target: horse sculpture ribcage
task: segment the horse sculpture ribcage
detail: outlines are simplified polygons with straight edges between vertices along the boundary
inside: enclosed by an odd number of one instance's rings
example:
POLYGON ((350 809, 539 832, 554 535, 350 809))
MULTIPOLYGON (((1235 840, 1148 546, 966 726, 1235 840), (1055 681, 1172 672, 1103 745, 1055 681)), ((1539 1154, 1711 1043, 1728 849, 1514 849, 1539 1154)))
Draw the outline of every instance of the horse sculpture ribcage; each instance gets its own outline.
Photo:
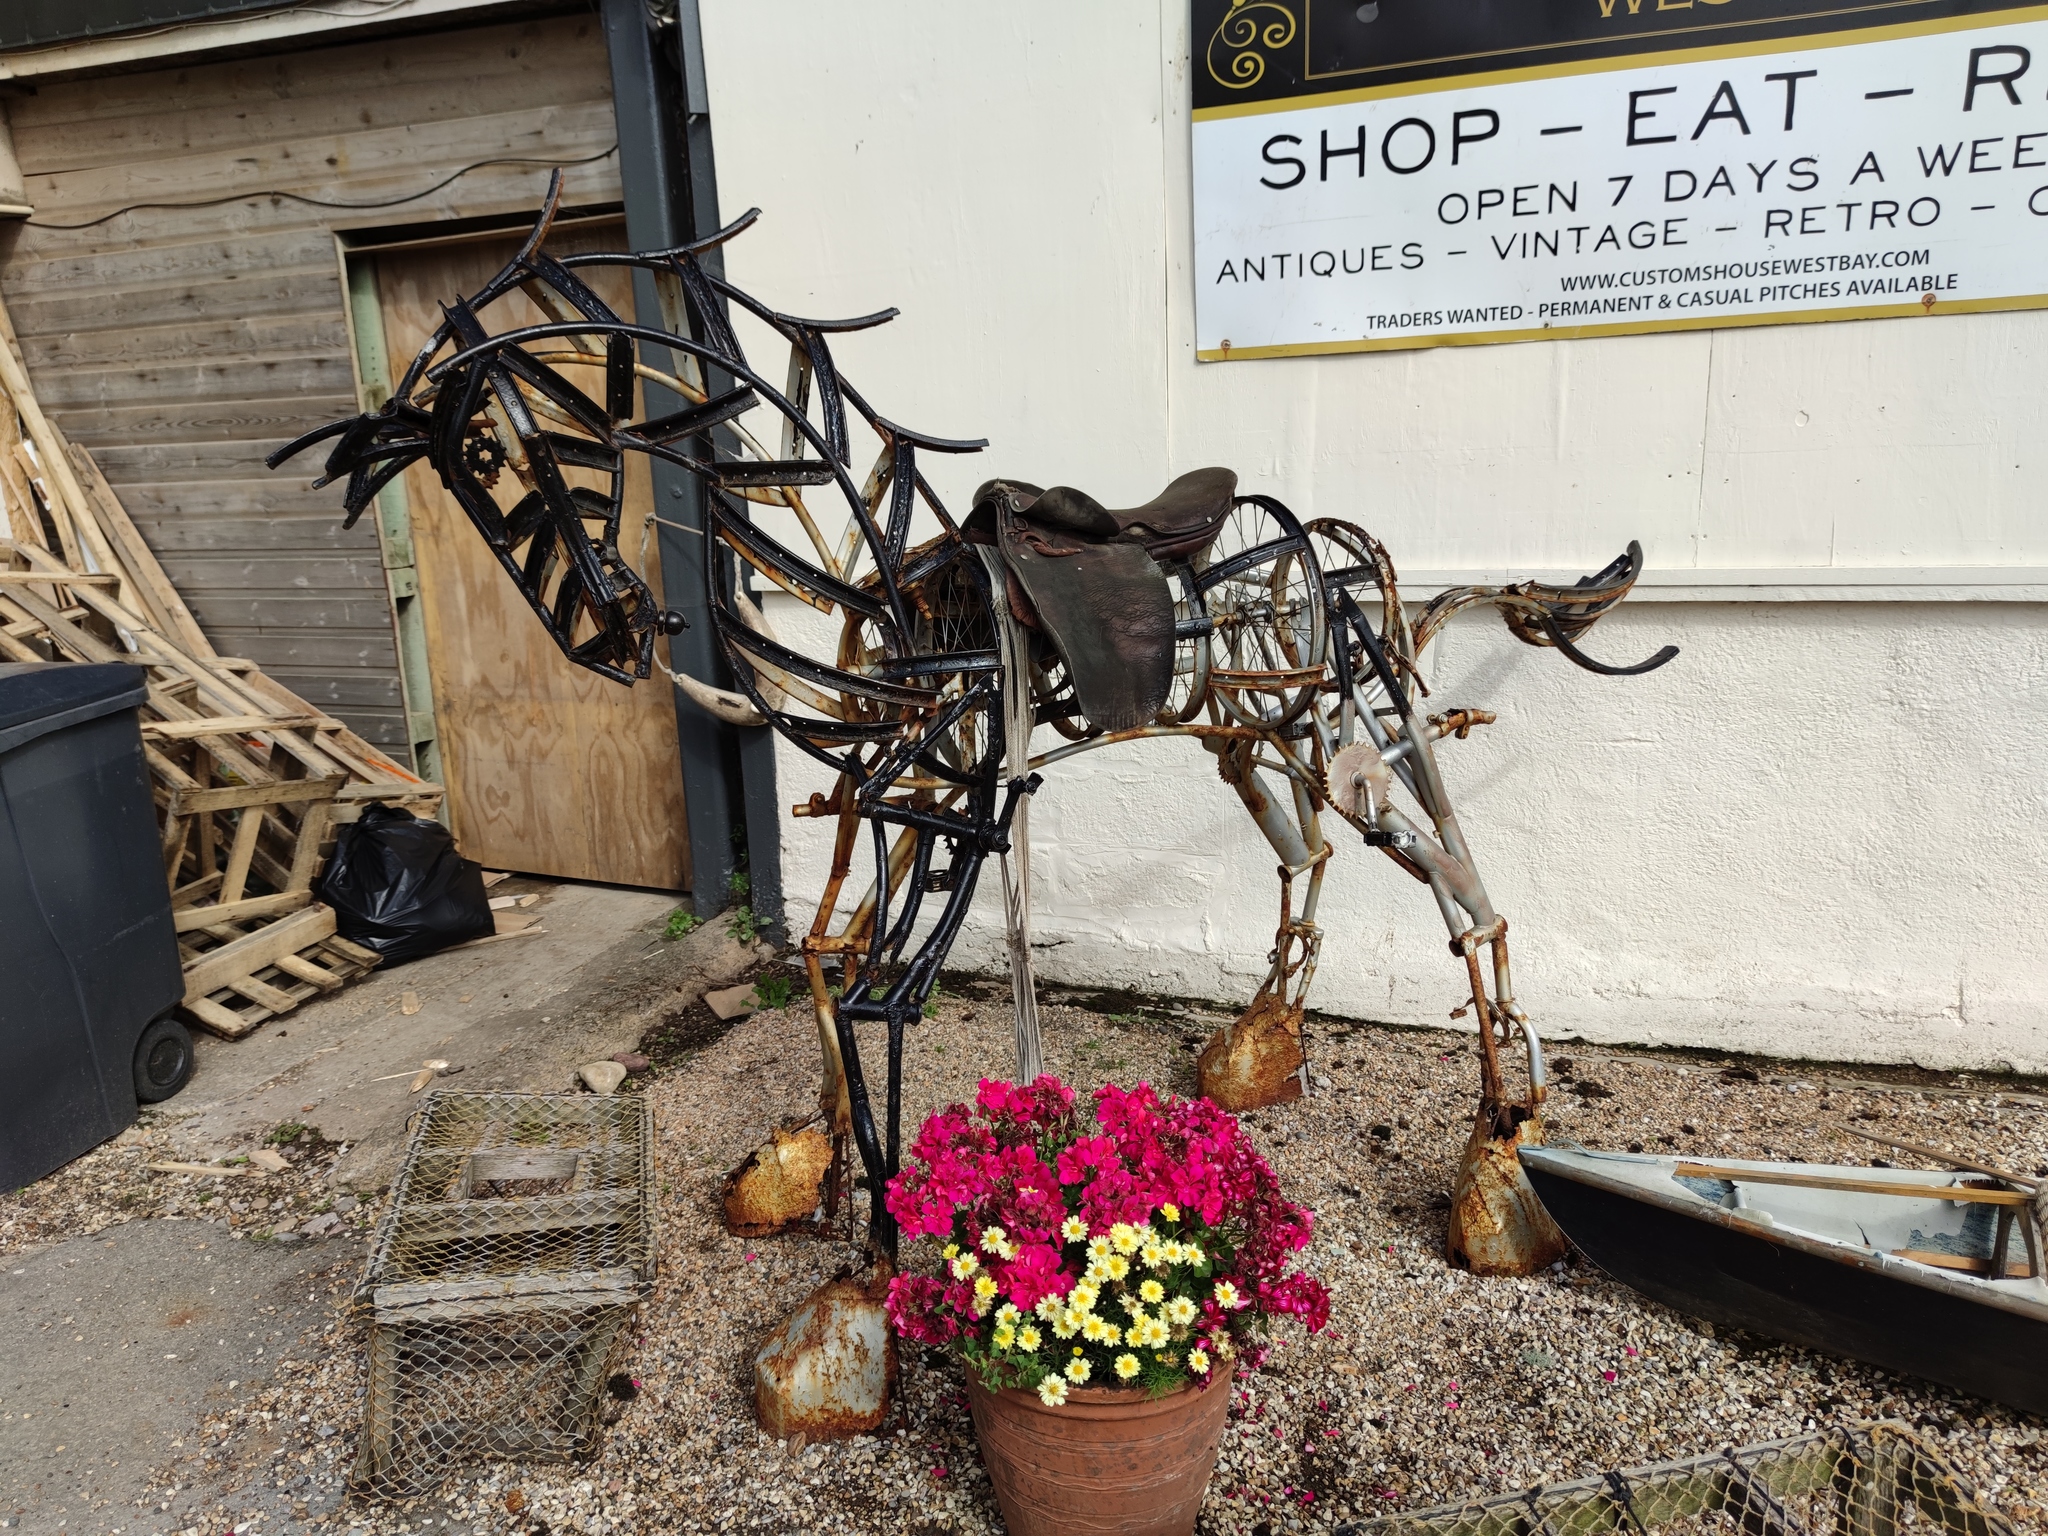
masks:
MULTIPOLYGON (((546 254, 560 182, 520 253, 476 295, 458 297, 382 408, 323 428, 278 451, 272 465, 334 437, 322 483, 345 476, 350 521, 409 463, 429 461, 569 659, 626 684, 651 676, 659 638, 682 628, 682 615, 661 610, 621 549, 625 455, 638 452, 679 465, 702 482, 709 611, 736 690, 670 673, 691 698, 732 725, 771 726, 831 775, 796 813, 834 822, 832 869, 802 948, 824 1056, 821 1104, 835 1150, 823 1198, 828 1222, 839 1205, 849 1143, 876 1193, 899 1166, 904 1035, 929 998, 991 854, 1003 856, 1023 1076, 1038 1070, 1028 954, 1027 800, 1045 767, 1112 742, 1171 736, 1198 739, 1277 855, 1282 907, 1268 974, 1250 1005, 1201 1055, 1202 1090, 1234 1109, 1298 1095, 1306 1078, 1301 1019, 1318 952, 1327 809, 1431 891, 1463 968, 1483 1054, 1479 1110, 1452 1209, 1453 1255, 1484 1270, 1526 1270, 1555 1256, 1559 1239, 1522 1179, 1512 1149, 1541 1135, 1542 1049, 1512 990, 1505 919, 1492 906, 1438 770, 1435 744, 1492 720, 1477 709, 1426 714, 1421 655, 1453 613, 1493 605, 1516 636, 1600 673, 1643 672, 1671 658, 1670 648, 1632 669, 1601 666, 1575 640, 1627 593, 1642 568, 1638 547, 1578 586, 1466 587, 1439 594, 1409 620, 1386 551, 1365 531, 1332 519, 1303 524, 1271 497, 1239 494, 1229 470, 1195 471, 1143 506, 1114 512, 1075 489, 991 480, 956 522, 922 475, 920 456, 985 446, 921 435, 879 416, 836 368, 829 339, 893 316, 817 322, 772 311, 706 267, 703 257, 754 222, 754 212, 697 244, 657 253, 546 254), (592 264, 630 265, 652 277, 665 323, 647 328, 616 316, 575 274, 592 264), (800 603, 801 633, 782 637, 747 591, 748 572, 800 603), (781 387, 749 364, 735 320, 789 348, 781 387), (494 331, 492 305, 516 289, 553 320, 494 331), (652 419, 635 414, 639 383, 655 383, 688 403, 652 419), (1501 1054, 1518 1043, 1525 1070, 1511 1092, 1501 1054), (857 471, 855 433, 875 444, 870 469, 857 471), (1034 751, 1037 726, 1063 739, 1034 751)), ((888 1213, 871 1193, 869 1241, 885 1257, 896 1241, 888 1213)))

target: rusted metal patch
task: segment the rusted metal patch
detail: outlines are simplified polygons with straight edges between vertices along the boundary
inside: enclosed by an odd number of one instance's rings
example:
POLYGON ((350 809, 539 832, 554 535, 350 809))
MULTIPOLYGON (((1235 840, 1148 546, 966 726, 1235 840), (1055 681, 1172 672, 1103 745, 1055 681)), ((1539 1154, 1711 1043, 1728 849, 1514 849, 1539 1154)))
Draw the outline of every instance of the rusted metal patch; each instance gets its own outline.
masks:
POLYGON ((723 1210, 728 1231, 737 1236, 769 1236, 809 1224, 820 1208, 824 1183, 833 1161, 832 1139, 813 1127, 791 1132, 779 1128, 741 1164, 726 1175, 723 1192, 723 1210))
POLYGON ((800 1434, 811 1440, 848 1438, 876 1430, 886 1416, 898 1371, 896 1342, 881 1301, 887 1288, 885 1265, 866 1286, 850 1278, 831 1281, 812 1293, 767 1339, 756 1356, 756 1412, 761 1428, 778 1439, 800 1434))
POLYGON ((1509 1136, 1496 1133, 1495 1115, 1483 1107, 1476 1119, 1454 1186, 1447 1244, 1448 1259, 1480 1275, 1527 1275, 1554 1262, 1566 1253, 1566 1240, 1540 1201, 1520 1165, 1518 1150, 1522 1145, 1540 1145, 1544 1139, 1540 1113, 1518 1120, 1509 1136))
POLYGON ((1301 1039, 1304 1008, 1299 1001, 1290 1004, 1282 994, 1263 990, 1238 1018, 1215 1032, 1198 1058, 1199 1091, 1226 1111, 1241 1112, 1301 1098, 1304 1058, 1301 1039))

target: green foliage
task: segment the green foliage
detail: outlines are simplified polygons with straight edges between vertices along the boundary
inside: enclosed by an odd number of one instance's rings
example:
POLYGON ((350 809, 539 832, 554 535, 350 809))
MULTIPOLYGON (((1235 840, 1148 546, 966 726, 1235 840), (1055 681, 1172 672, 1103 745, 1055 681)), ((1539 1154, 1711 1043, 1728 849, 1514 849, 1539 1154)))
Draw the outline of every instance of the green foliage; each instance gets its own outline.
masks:
POLYGON ((792 978, 783 974, 771 974, 758 977, 754 987, 754 1000, 757 1007, 766 1010, 778 1010, 788 1005, 793 988, 792 978))
POLYGON ((743 867, 734 869, 728 877, 728 884, 731 895, 735 902, 745 904, 750 894, 750 876, 747 870, 743 867))
POLYGON ((922 1010, 922 1016, 927 1019, 935 1018, 940 1010, 940 1006, 945 994, 940 986, 935 985, 931 993, 924 1004, 922 1010))
POLYGON ((678 905, 669 915, 661 936, 664 941, 672 941, 686 936, 701 925, 702 920, 685 908, 678 905))
POLYGON ((290 1145, 298 1141, 310 1129, 305 1124, 293 1121, 285 1121, 276 1126, 265 1139, 270 1144, 280 1146, 290 1145))
POLYGON ((750 905, 741 905, 734 910, 732 927, 734 935, 741 943, 750 945, 755 942, 759 935, 758 920, 750 905))

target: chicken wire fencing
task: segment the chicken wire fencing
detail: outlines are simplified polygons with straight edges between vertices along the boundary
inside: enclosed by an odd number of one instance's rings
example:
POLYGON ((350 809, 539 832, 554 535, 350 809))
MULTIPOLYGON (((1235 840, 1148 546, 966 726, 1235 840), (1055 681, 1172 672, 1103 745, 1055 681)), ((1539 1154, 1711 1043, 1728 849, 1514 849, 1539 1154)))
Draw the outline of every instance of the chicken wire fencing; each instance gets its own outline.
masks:
POLYGON ((1605 1474, 1504 1496, 1395 1515, 1342 1527, 1347 1536, 1586 1536, 1613 1531, 1628 1536, 2015 1536, 2011 1524, 1979 1499, 1967 1480, 1902 1424, 1881 1422, 1827 1429, 1816 1433, 1605 1474))
POLYGON ((558 1461, 588 1451, 596 1434, 605 1389, 637 1306, 651 1292, 655 1261, 651 1110, 639 1096, 434 1093, 417 1113, 397 1180, 352 1301, 371 1320, 364 1430, 351 1482, 359 1491, 397 1498, 427 1490, 458 1461, 500 1457, 558 1461))

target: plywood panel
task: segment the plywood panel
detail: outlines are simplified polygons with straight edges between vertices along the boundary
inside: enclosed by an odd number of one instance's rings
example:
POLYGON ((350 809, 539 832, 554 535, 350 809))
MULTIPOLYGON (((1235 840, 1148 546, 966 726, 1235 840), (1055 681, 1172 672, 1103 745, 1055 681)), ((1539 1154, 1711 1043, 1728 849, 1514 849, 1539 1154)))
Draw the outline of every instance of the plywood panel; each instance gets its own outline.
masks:
MULTIPOLYGON (((675 889, 686 885, 688 851, 673 697, 664 679, 627 688, 572 665, 562 656, 432 470, 415 464, 406 476, 452 825, 466 854, 500 868, 675 889)), ((383 255, 376 260, 390 356, 411 357, 441 321, 441 303, 451 294, 476 292, 517 247, 512 241, 383 255)), ((631 549, 651 500, 645 462, 632 456, 622 540, 631 549)), ((517 293, 485 313, 492 328, 543 322, 547 318, 517 293)), ((630 288, 619 271, 585 274, 613 308, 630 312, 630 288)), ((578 231, 581 243, 619 243, 622 230, 578 231)))

